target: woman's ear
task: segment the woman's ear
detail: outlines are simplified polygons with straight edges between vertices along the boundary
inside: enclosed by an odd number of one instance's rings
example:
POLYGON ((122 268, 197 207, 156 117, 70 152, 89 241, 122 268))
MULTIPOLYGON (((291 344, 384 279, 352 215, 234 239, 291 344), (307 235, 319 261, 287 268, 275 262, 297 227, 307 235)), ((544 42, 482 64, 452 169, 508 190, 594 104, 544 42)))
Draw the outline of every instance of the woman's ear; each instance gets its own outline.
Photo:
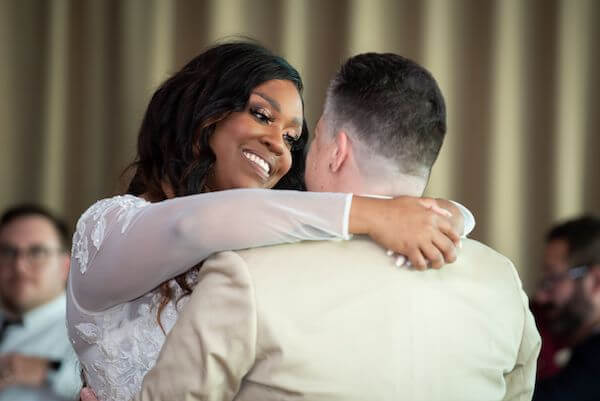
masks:
POLYGON ((330 160, 329 167, 332 172, 335 173, 339 171, 348 157, 349 151, 349 147, 348 138, 347 134, 343 131, 339 131, 334 138, 334 144, 330 160))

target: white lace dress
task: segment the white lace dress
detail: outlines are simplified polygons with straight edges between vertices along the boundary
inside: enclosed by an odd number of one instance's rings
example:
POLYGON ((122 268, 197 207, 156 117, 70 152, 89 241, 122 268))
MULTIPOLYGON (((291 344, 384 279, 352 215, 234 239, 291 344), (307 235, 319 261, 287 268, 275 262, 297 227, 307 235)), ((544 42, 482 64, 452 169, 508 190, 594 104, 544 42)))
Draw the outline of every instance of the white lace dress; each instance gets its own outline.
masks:
MULTIPOLYGON (((99 201, 89 208, 78 221, 73 240, 71 267, 67 291, 67 320, 69 336, 80 361, 88 385, 94 390, 100 401, 128 401, 139 391, 144 376, 153 367, 166 336, 157 322, 157 309, 161 298, 157 286, 168 279, 176 300, 182 291, 172 278, 187 271, 187 282, 194 285, 196 277, 191 268, 214 252, 306 240, 343 239, 348 238, 348 220, 352 195, 344 194, 244 189, 238 189, 184 197, 153 203, 131 195, 119 196, 99 201)), ((161 315, 161 323, 167 333, 172 329, 185 298, 177 304, 168 302, 161 315)), ((465 218, 465 233, 470 232, 474 225, 473 215, 459 204, 465 218)))
MULTIPOLYGON (((153 367, 166 336, 157 322, 157 308, 161 297, 156 287, 163 282, 187 271, 214 252, 304 240, 344 238, 348 236, 348 218, 351 201, 351 195, 341 194, 241 189, 179 198, 152 204, 138 197, 127 195, 101 200, 89 208, 79 219, 73 239, 72 260, 67 295, 67 316, 69 337, 78 355, 88 385, 94 390, 101 401, 129 401, 140 389, 143 376, 153 367)), ((161 322, 166 332, 170 331, 185 300, 176 305, 170 301, 161 314, 161 322)), ((170 285, 176 296, 182 294, 179 286, 171 279, 170 285)), ((193 271, 187 274, 188 282, 194 284, 195 278, 193 271)))

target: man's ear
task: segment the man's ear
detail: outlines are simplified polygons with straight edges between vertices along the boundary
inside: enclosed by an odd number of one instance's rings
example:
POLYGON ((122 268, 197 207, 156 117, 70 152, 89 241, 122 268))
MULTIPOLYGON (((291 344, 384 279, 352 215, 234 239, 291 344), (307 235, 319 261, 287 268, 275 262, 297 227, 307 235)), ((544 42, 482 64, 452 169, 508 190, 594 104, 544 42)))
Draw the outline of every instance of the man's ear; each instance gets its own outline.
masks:
POLYGON ((344 131, 340 131, 335 134, 334 141, 333 152, 331 156, 329 166, 330 170, 334 173, 338 172, 348 158, 350 149, 349 144, 348 136, 344 131))

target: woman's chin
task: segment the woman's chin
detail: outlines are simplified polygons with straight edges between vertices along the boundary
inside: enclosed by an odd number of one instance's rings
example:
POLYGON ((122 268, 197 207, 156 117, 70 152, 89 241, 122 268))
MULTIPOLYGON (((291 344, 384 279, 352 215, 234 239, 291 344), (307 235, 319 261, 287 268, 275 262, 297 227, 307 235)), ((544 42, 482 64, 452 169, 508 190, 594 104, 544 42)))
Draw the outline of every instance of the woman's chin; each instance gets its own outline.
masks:
POLYGON ((232 182, 227 185, 222 186, 219 190, 232 189, 239 189, 243 188, 248 189, 271 189, 276 185, 277 181, 273 180, 265 180, 247 177, 232 182))

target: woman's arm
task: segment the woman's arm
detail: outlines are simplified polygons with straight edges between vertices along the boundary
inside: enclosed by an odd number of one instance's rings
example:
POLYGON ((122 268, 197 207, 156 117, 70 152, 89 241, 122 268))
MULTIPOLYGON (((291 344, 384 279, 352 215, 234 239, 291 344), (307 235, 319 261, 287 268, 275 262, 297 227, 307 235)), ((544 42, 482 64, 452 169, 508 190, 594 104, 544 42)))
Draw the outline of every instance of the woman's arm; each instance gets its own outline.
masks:
MULTIPOLYGON (((473 214, 465 207, 459 203, 444 199, 438 198, 434 200, 440 208, 447 210, 451 214, 450 218, 453 226, 462 237, 467 237, 473 230, 475 226, 475 220, 473 214)), ((431 199, 429 198, 424 198, 424 200, 431 199)))
POLYGON ((79 221, 74 239, 71 279, 75 297, 81 307, 92 311, 105 309, 143 295, 161 283, 184 272, 215 252, 307 240, 319 240, 348 237, 348 233, 365 233, 384 246, 397 252, 406 254, 413 261, 433 254, 432 247, 439 247, 446 260, 450 259, 457 236, 448 219, 433 212, 419 203, 417 198, 401 198, 389 200, 353 197, 347 194, 240 189, 188 196, 155 203, 148 203, 132 196, 118 197, 102 201, 88 210, 79 221))
POLYGON ((244 189, 208 193, 176 198, 154 203, 149 203, 132 196, 115 197, 101 201, 86 211, 78 223, 73 243, 71 274, 73 295, 81 307, 91 311, 102 310, 143 295, 163 282, 188 270, 213 253, 226 250, 232 250, 312 239, 327 239, 348 237, 345 215, 350 207, 351 195, 342 194, 244 189))
MULTIPOLYGON (((456 247, 460 242, 459 233, 465 231, 465 224, 467 220, 455 205, 449 201, 440 202, 429 198, 401 197, 390 199, 385 199, 355 196, 353 200, 350 222, 350 232, 368 234, 378 243, 397 254, 404 255, 416 269, 425 269, 429 265, 434 268, 440 268, 446 263, 452 263, 456 258, 456 247)), ((466 212, 472 216, 465 207, 466 212)))

